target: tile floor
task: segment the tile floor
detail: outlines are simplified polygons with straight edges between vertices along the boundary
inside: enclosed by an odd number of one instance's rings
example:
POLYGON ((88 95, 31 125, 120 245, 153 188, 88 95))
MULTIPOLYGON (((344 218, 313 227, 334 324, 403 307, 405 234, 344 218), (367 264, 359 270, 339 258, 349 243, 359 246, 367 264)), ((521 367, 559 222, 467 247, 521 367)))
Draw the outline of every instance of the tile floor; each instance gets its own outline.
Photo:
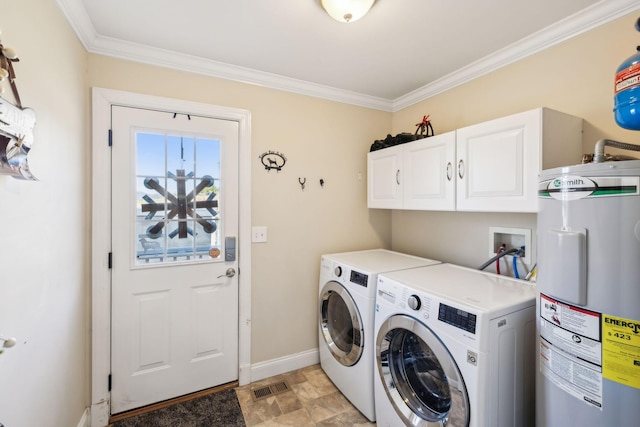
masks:
POLYGON ((298 427, 313 426, 352 426, 357 427, 376 426, 365 417, 344 397, 323 372, 320 365, 315 365, 294 371, 235 388, 247 427, 294 426, 298 427), (281 381, 287 381, 292 391, 287 391, 254 401, 252 390, 275 383, 281 381))

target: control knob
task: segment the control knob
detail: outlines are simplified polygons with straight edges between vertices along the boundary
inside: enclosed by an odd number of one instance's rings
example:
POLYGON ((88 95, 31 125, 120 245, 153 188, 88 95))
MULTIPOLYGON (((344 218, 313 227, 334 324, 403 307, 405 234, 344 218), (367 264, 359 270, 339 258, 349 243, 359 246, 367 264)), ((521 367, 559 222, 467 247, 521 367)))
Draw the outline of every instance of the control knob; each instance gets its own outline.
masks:
POLYGON ((341 277, 342 273, 342 268, 339 266, 337 266, 336 268, 335 266, 334 273, 337 277, 341 277))
POLYGON ((421 306, 421 302, 419 297, 416 294, 412 295, 408 298, 407 303, 410 308, 414 310, 419 310, 421 306))

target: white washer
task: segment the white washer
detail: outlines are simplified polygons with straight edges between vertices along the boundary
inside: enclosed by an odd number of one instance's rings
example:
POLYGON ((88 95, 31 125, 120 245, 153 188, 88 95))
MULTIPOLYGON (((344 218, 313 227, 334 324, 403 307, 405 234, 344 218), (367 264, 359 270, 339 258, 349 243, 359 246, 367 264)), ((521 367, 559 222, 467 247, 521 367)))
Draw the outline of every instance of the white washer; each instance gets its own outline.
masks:
POLYGON ((535 286, 529 283, 489 273, 447 264, 378 275, 375 321, 376 341, 374 352, 376 356, 374 382, 376 415, 378 427, 401 426, 511 427, 533 425, 535 410, 535 286))
POLYGON ((374 312, 376 281, 378 273, 438 264, 440 262, 381 249, 322 255, 319 285, 319 350, 321 366, 327 375, 347 399, 364 415, 371 421, 375 421, 375 414, 373 390, 374 346, 373 316, 374 312))

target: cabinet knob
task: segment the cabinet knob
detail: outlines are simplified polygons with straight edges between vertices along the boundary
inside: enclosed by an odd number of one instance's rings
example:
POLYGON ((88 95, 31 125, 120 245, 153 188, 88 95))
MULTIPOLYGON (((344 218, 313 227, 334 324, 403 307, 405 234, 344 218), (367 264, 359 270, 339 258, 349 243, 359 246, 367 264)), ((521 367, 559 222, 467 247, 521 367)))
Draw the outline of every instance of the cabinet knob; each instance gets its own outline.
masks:
POLYGON ((461 159, 458 164, 458 175, 460 179, 463 179, 464 175, 464 163, 462 159, 461 159))

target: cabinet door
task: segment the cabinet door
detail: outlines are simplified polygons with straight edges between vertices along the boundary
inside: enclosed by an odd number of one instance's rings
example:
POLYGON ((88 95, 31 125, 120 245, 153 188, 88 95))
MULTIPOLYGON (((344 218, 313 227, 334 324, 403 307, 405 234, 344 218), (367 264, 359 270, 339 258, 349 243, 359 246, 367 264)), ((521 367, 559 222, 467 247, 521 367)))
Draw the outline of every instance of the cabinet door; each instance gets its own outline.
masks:
POLYGON ((402 163, 402 146, 400 145, 368 153, 368 170, 367 168, 368 182, 367 188, 368 196, 368 208, 374 208, 397 209, 402 207, 401 167, 402 163))
POLYGON ((457 170, 457 209, 471 211, 516 212, 535 212, 537 207, 536 190, 536 181, 540 166, 540 158, 541 108, 459 129, 456 136, 457 144, 456 150, 458 159, 457 170))
POLYGON ((403 196, 405 209, 428 210, 455 210, 455 144, 456 136, 454 131, 444 134, 431 137, 407 144, 404 148, 402 173, 403 177, 403 196))

